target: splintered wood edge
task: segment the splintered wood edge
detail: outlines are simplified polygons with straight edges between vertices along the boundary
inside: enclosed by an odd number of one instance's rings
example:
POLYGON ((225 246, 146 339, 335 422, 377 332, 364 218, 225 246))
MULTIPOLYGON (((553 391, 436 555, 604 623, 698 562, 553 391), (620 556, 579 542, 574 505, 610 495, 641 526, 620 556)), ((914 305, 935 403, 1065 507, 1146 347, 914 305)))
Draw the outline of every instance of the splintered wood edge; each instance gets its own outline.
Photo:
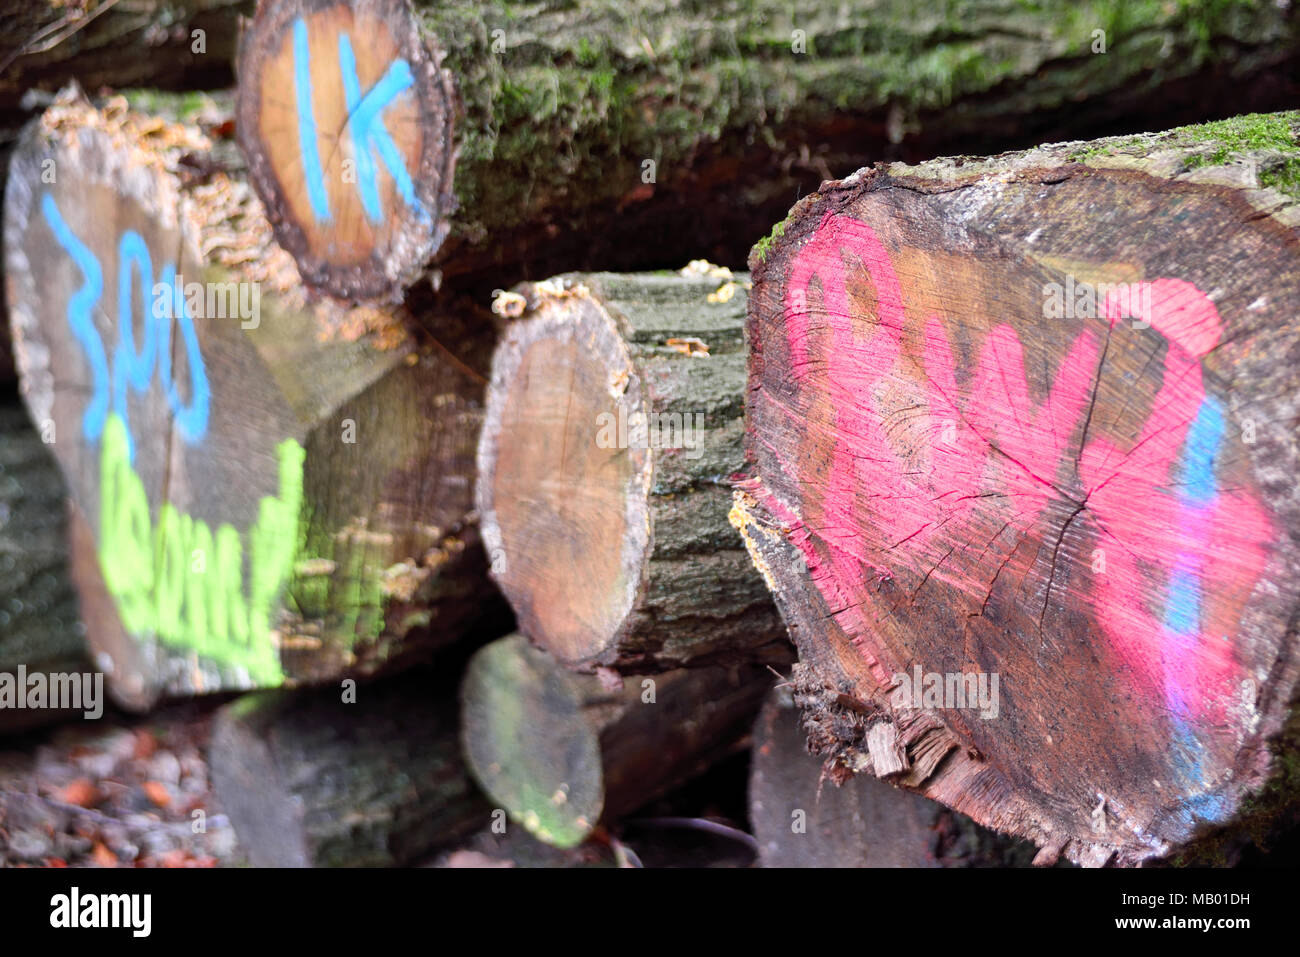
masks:
POLYGON ((521 631, 570 667, 590 667, 625 634, 642 588, 654 540, 649 496, 654 461, 648 448, 596 449, 603 422, 621 423, 645 407, 644 389, 615 320, 584 286, 537 285, 524 287, 527 314, 510 325, 495 353, 477 459, 476 495, 482 534, 495 579, 517 613, 521 631), (587 438, 597 467, 613 469, 604 489, 588 474, 573 482, 560 482, 544 458, 564 462, 571 448, 564 441, 576 434, 587 438), (618 527, 589 528, 584 536, 573 521, 556 520, 579 492, 619 503, 618 527), (567 388, 562 394, 554 391, 559 370, 545 363, 556 356, 583 372, 590 388, 567 388), (498 483, 533 482, 518 495, 500 495, 498 483), (563 399, 563 417, 546 418, 563 399), (521 449, 519 467, 514 466, 515 448, 521 449), (502 438, 512 437, 504 455, 502 438))
POLYGON ((798 711, 787 688, 777 684, 767 695, 754 726, 748 800, 752 827, 759 844, 759 861, 766 867, 940 867, 938 826, 945 813, 943 807, 921 796, 872 777, 851 777, 841 783, 825 772, 821 761, 807 752, 798 711), (794 815, 802 815, 803 831, 793 831, 794 815))
POLYGON ((260 4, 255 17, 241 39, 237 71, 236 134, 279 244, 293 255, 306 285, 343 300, 401 300, 403 289, 418 279, 446 238, 456 203, 452 187, 456 160, 454 122, 461 108, 451 73, 440 66, 444 56, 436 39, 420 29, 407 0, 269 0, 260 4), (407 185, 400 188, 372 136, 389 136, 382 105, 365 132, 369 164, 341 143, 351 113, 344 101, 359 96, 358 104, 397 74, 376 75, 368 89, 359 77, 383 53, 380 34, 357 35, 350 49, 363 68, 340 62, 341 49, 315 50, 310 44, 325 35, 333 42, 358 17, 386 26, 392 46, 389 71, 406 64, 415 93, 419 161, 406 164, 407 185), (307 171, 320 191, 303 182, 288 190, 280 169, 307 171), (296 62, 297 53, 319 54, 320 71, 296 62), (270 132, 289 141, 269 143, 263 122, 275 124, 270 132), (299 110, 299 90, 313 100, 312 110, 299 110), (392 204, 401 210, 395 221, 383 222, 392 204), (317 77, 325 77, 327 97, 314 89, 317 77), (263 117, 267 105, 276 105, 281 116, 263 117), (378 199, 380 220, 365 207, 378 199), (378 192, 363 197, 363 179, 378 192), (266 73, 275 72, 280 82, 267 83, 266 73), (339 134, 328 134, 332 122, 341 128, 339 134), (277 63, 287 53, 288 65, 277 63), (352 82, 356 89, 340 89, 352 82))
MULTIPOLYGON (((1009 788, 1000 773, 963 746, 957 737, 939 722, 922 716, 915 733, 907 736, 913 742, 925 741, 926 759, 917 763, 905 776, 892 778, 894 784, 917 792, 965 814, 991 829, 1028 837, 1040 845, 1066 844, 1040 823, 1034 807, 1009 788), (989 808, 987 794, 997 794, 996 806, 989 808)), ((735 490, 731 521, 741 535, 753 561, 770 585, 777 605, 803 658, 807 648, 802 611, 820 600, 817 591, 807 577, 779 572, 775 577, 772 568, 802 567, 802 553, 787 538, 788 529, 766 515, 763 508, 744 487, 735 490)), ((802 662, 795 666, 792 679, 796 702, 805 711, 805 730, 810 730, 806 716, 810 709, 820 715, 842 713, 860 721, 859 703, 833 689, 823 687, 814 670, 802 662)), ((864 743, 861 753, 822 755, 830 761, 856 774, 876 772, 864 743)), ((869 663, 843 654, 837 663, 842 672, 870 678, 869 663)), ((916 720, 917 715, 902 715, 903 720, 916 720)), ((883 711, 875 716, 884 721, 883 711)))

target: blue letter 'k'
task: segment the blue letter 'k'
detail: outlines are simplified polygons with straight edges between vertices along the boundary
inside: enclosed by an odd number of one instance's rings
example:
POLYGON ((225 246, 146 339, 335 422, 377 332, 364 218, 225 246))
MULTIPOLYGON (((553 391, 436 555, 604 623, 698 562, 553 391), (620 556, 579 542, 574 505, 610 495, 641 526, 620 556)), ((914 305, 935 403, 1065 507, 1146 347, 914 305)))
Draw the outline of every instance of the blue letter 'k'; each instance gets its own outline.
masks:
POLYGON ((360 93, 355 60, 348 34, 341 33, 339 39, 339 60, 349 118, 348 123, 357 164, 358 186, 365 211, 372 222, 379 222, 382 216, 372 151, 376 151, 388 170, 400 195, 406 203, 419 211, 421 207, 402 157, 386 129, 381 114, 390 102, 414 83, 409 63, 403 59, 392 63, 383 78, 362 97, 360 93))
MULTIPOLYGON (((360 89, 356 61, 348 33, 339 33, 339 63, 348 116, 347 124, 355 156, 358 190, 367 218, 373 223, 381 222, 383 214, 376 177, 375 153, 393 178, 397 192, 407 204, 424 214, 402 156, 384 125, 382 114, 385 108, 415 82, 409 63, 403 59, 393 62, 383 77, 363 96, 360 89)), ((328 222, 332 216, 317 144, 317 129, 312 106, 312 83, 307 28, 301 16, 294 22, 294 64, 298 114, 298 128, 308 195, 317 222, 328 222)))

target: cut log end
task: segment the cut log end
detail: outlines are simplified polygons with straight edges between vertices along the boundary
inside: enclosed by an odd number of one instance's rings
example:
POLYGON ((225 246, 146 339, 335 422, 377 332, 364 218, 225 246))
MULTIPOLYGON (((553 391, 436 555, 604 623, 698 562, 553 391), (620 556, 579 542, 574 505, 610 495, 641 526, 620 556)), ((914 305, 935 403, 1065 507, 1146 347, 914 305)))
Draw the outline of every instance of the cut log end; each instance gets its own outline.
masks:
POLYGON ((616 640, 635 604, 649 545, 648 508, 649 452, 643 448, 602 447, 596 440, 602 422, 623 420, 641 408, 640 385, 633 379, 630 356, 609 315, 585 294, 546 300, 528 321, 512 324, 496 354, 492 379, 501 386, 493 391, 480 450, 480 498, 484 534, 496 579, 516 610, 521 629, 566 663, 598 659, 616 640))
POLYGON ((401 290, 419 276, 444 239, 453 205, 452 182, 455 157, 452 128, 457 102, 450 77, 439 67, 441 53, 427 45, 405 0, 280 0, 261 4, 240 48, 236 123, 239 139, 279 243, 294 256, 305 283, 343 300, 400 299, 401 290))
POLYGON ((536 838, 559 847, 573 847, 586 839, 600 822, 610 823, 702 771, 740 746, 770 682, 770 672, 758 666, 683 669, 649 678, 628 679, 621 688, 609 686, 596 677, 571 673, 518 633, 483 647, 472 658, 461 686, 462 744, 470 770, 490 798, 536 838))
POLYGON ((369 673, 460 636, 476 620, 497 610, 474 522, 471 476, 481 413, 480 386, 466 369, 413 339, 403 309, 305 300, 292 259, 275 245, 256 197, 199 127, 134 113, 116 96, 97 107, 69 90, 26 131, 11 164, 4 213, 6 286, 23 397, 66 477, 72 505, 73 570, 92 648, 106 656, 109 685, 124 706, 146 708, 160 693, 185 694, 328 680, 344 672, 369 673))
POLYGON ((742 465, 744 360, 742 337, 746 278, 712 266, 712 273, 569 276, 523 287, 498 299, 497 310, 519 313, 496 350, 478 456, 477 500, 495 577, 516 610, 521 630, 571 668, 588 671, 605 666, 629 675, 724 661, 785 661, 791 651, 771 600, 727 524, 730 496, 729 476, 742 465))
POLYGON ((464 748, 472 771, 492 798, 501 802, 508 813, 538 839, 559 847, 571 847, 583 842, 601 818, 605 796, 598 727, 583 719, 583 702, 578 685, 545 654, 518 636, 489 645, 473 657, 462 686, 464 748))
POLYGON ((1300 520, 1294 473, 1296 314, 1300 309, 1294 203, 1255 178, 1280 157, 1259 152, 1214 174, 1192 160, 1212 147, 1172 137, 1098 146, 1088 167, 1073 161, 1078 148, 1054 147, 982 161, 866 170, 802 202, 765 253, 756 253, 750 317, 750 480, 740 483, 734 519, 775 591, 808 668, 802 691, 817 747, 879 773, 900 774, 872 732, 888 724, 903 750, 905 781, 984 823, 1062 847, 1075 861, 1131 863, 1167 856, 1216 827, 1233 825, 1271 774, 1266 741, 1285 725, 1296 680, 1297 544, 1286 531, 1300 520))

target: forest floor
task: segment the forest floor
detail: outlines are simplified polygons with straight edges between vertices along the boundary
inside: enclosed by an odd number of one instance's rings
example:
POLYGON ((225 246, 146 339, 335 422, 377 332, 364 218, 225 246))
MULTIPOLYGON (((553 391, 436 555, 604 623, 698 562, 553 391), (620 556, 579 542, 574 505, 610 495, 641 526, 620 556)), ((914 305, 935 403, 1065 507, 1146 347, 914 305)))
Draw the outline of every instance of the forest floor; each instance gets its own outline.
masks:
MULTIPOLYGON (((142 718, 107 709, 103 718, 0 738, 0 867, 236 867, 248 865, 235 833, 212 791, 206 755, 214 711, 231 696, 175 703, 142 718)), ((610 829, 601 828, 581 847, 561 851, 536 841, 514 824, 503 835, 486 830, 430 856, 425 867, 749 867, 756 860, 756 843, 748 831, 746 804, 749 756, 741 752, 610 829)), ((1280 838, 1268 852, 1252 847, 1243 852, 1240 867, 1292 867, 1300 858, 1299 830, 1280 838)))
MULTIPOLYGON (((244 866, 248 863, 211 787, 206 756, 213 713, 227 698, 177 703, 141 718, 107 710, 103 718, 0 738, 0 867, 195 867, 244 866)), ((747 757, 740 754, 620 825, 617 834, 601 829, 581 847, 563 851, 541 844, 513 825, 504 836, 487 830, 431 857, 425 864, 436 867, 749 866, 754 858, 753 840, 744 830, 747 757)))
POLYGON ((184 704, 138 720, 107 712, 103 718, 0 741, 0 866, 73 866, 204 867, 242 863, 234 832, 213 801, 205 753, 212 708, 184 704))

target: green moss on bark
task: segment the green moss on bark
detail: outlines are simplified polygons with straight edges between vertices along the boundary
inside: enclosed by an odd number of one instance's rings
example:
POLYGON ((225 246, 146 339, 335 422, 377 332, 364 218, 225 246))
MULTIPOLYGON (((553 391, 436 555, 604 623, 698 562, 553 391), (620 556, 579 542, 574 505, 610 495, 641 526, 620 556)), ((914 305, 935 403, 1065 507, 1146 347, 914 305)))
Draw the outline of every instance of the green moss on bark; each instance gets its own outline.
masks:
POLYGON ((904 133, 918 128, 920 115, 996 89, 1006 113, 1059 109, 1080 97, 1189 75, 1209 63, 1235 64, 1238 52, 1282 44, 1293 28, 1282 10, 1231 0, 1067 3, 1060 0, 960 0, 920 11, 908 0, 886 0, 864 9, 826 1, 796 10, 774 0, 656 5, 598 0, 570 3, 491 2, 483 6, 418 0, 418 15, 444 51, 464 103, 456 186, 461 212, 456 223, 460 237, 480 241, 491 232, 550 220, 566 226, 584 206, 620 204, 642 187, 677 180, 714 146, 741 156, 758 142, 780 152, 779 129, 813 129, 843 120, 847 114, 879 116, 904 133), (1093 54, 1097 30, 1105 31, 1106 54, 1093 54))

